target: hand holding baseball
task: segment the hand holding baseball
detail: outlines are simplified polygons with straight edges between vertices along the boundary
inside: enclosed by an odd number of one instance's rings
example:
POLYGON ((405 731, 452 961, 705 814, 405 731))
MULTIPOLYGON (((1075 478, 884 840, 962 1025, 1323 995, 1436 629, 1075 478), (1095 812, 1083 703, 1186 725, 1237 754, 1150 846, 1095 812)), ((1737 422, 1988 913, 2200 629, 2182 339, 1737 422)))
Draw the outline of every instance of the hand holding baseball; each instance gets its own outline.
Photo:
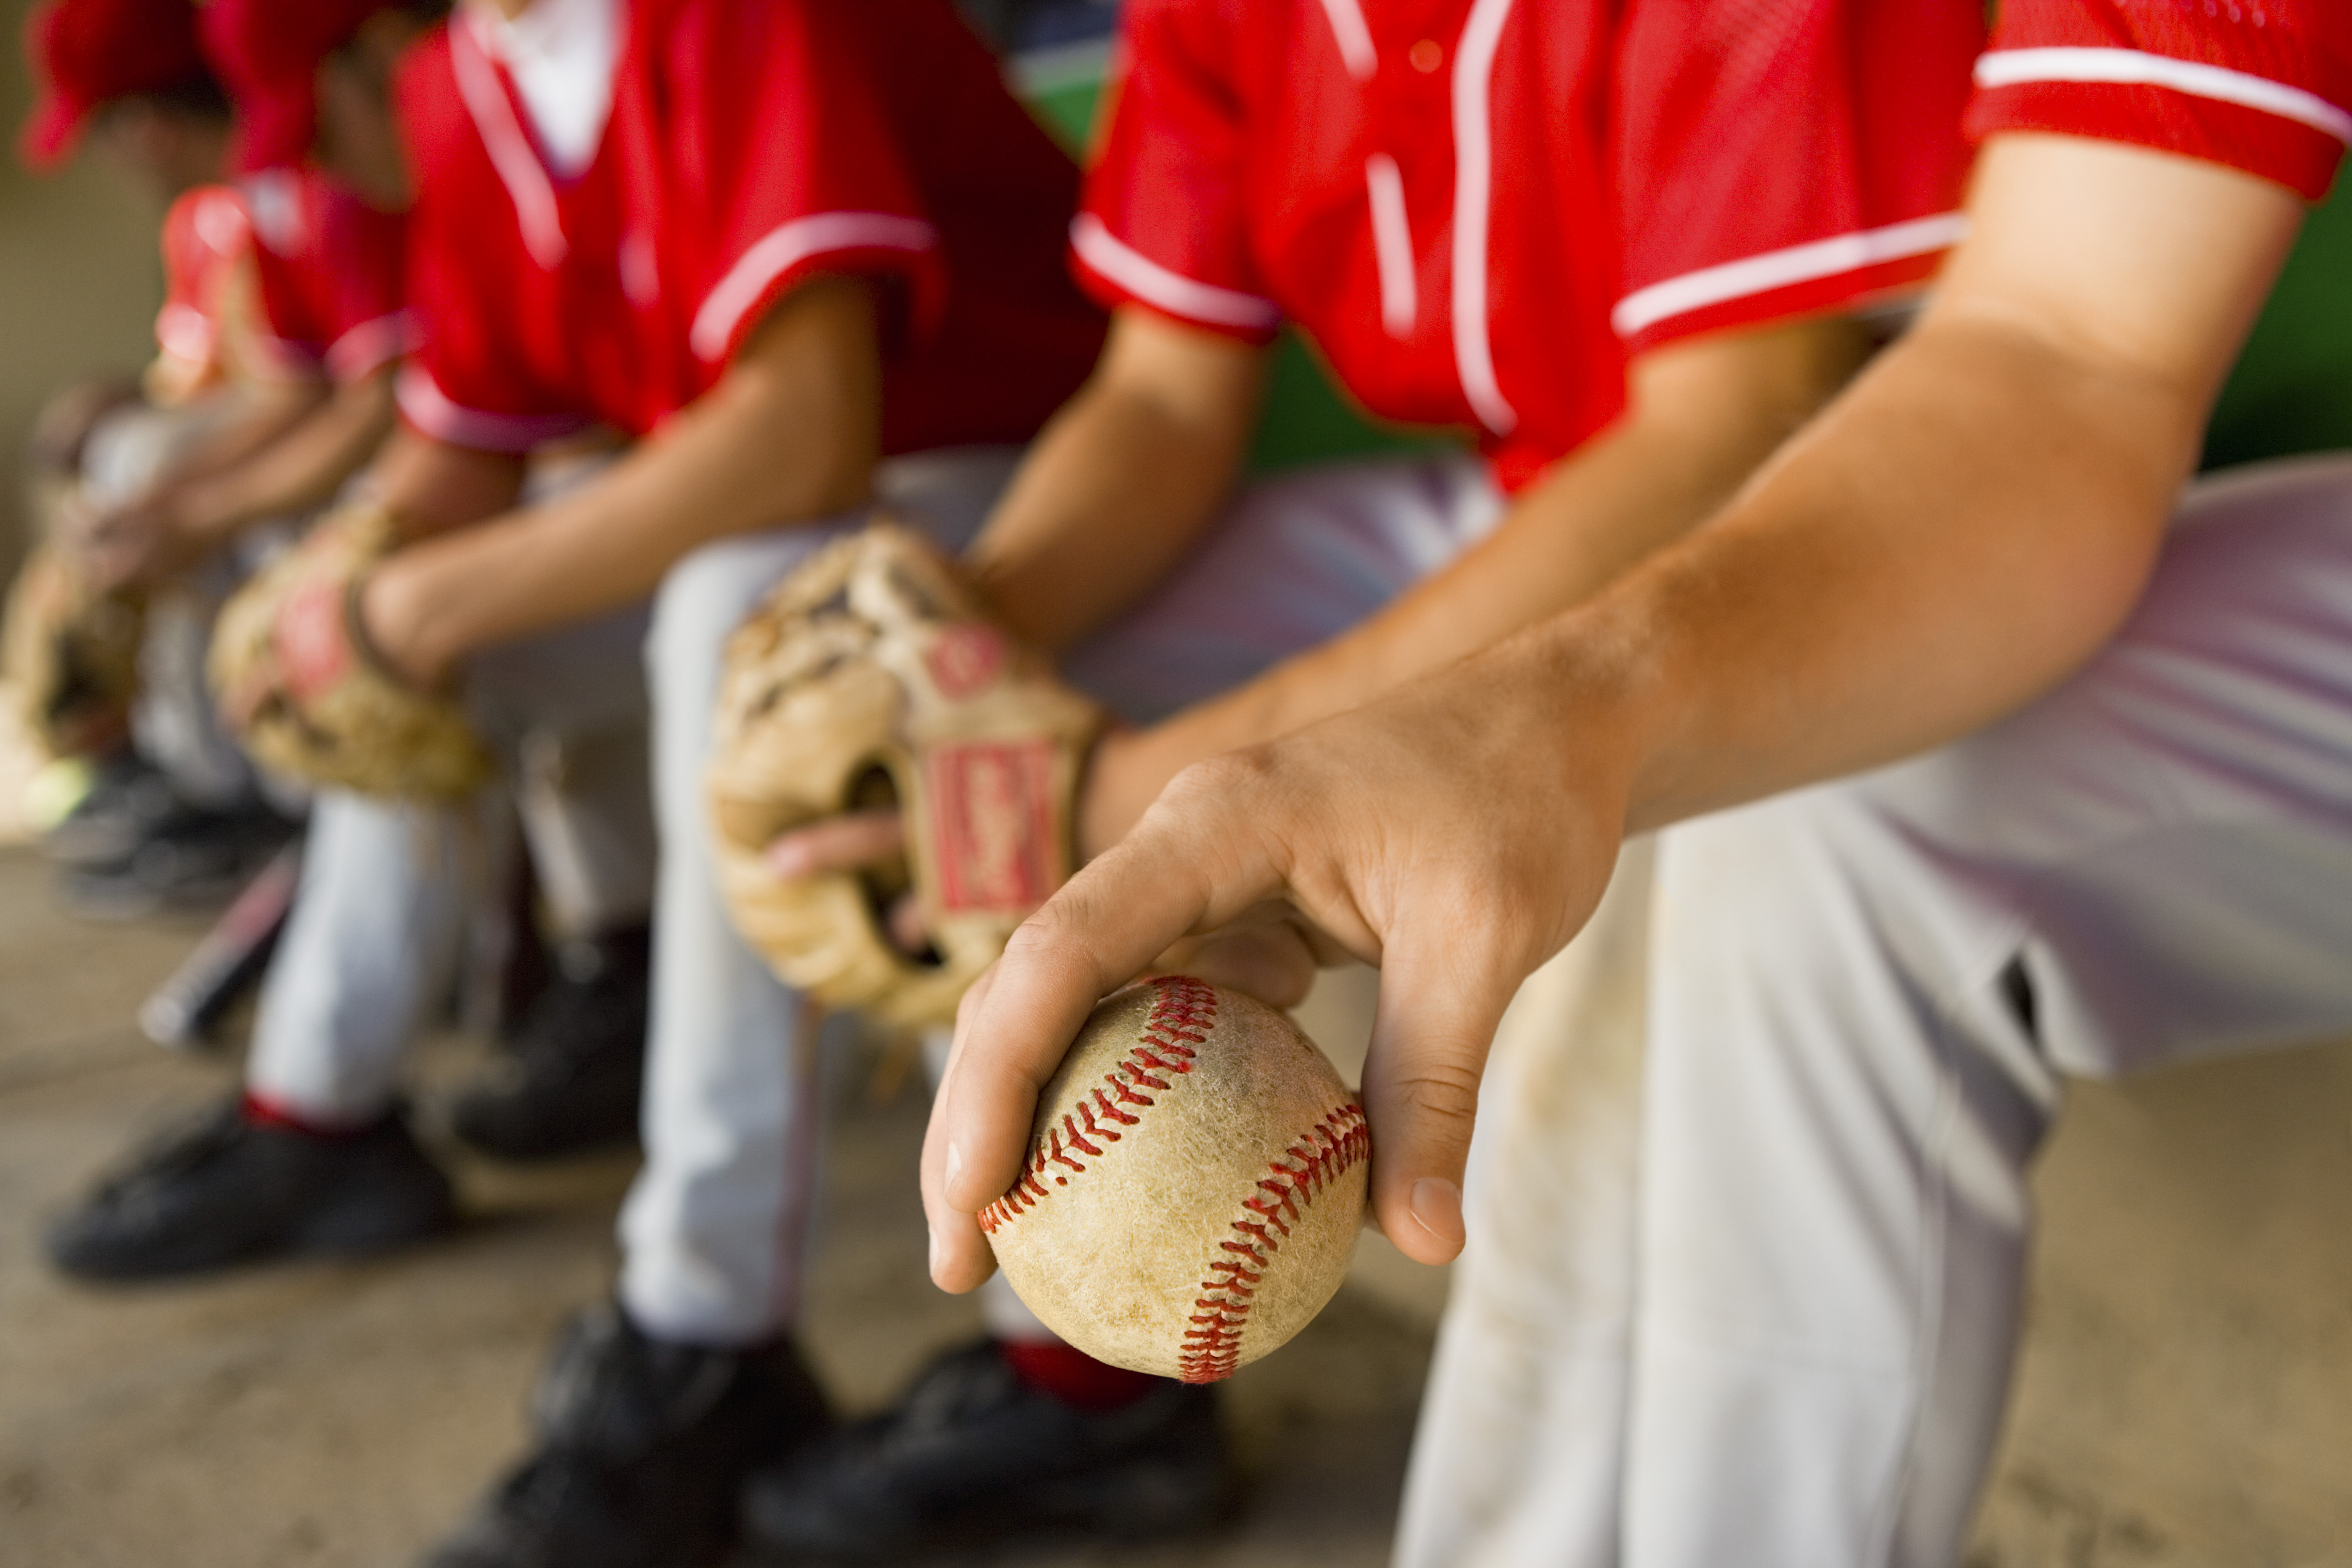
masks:
POLYGON ((1217 1381, 1282 1345, 1320 1310, 1342 1283, 1361 1222, 1370 1144, 1361 1107, 1318 1050, 1279 1010, 1192 976, 1165 975, 1127 989, 1097 1006, 1041 1097, 1028 1157, 1014 1182, 979 1218, 1015 1292, 1061 1337, 1099 1361, 1195 1384, 1217 1381))
POLYGON ((973 1289, 995 1266, 976 1216, 1009 1187, 1026 1156, 1039 1095, 1096 1003, 1186 937, 1218 944, 1185 958, 1190 972, 1255 970, 1250 990, 1301 992, 1318 942, 1381 967, 1381 1001, 1362 1091, 1373 1142, 1372 1207, 1383 1232, 1412 1258, 1436 1264, 1461 1247, 1460 1185, 1484 1064, 1495 1028, 1520 982, 1579 930, 1605 887, 1622 831, 1625 780, 1603 755, 1580 756, 1561 703, 1527 701, 1528 677, 1489 654, 1284 740, 1202 763, 1180 775, 1129 836, 1079 873, 1013 934, 998 963, 967 995, 927 1138, 922 1168, 935 1281, 951 1291, 973 1289), (1528 758, 1553 759, 1556 769, 1530 773, 1528 758))

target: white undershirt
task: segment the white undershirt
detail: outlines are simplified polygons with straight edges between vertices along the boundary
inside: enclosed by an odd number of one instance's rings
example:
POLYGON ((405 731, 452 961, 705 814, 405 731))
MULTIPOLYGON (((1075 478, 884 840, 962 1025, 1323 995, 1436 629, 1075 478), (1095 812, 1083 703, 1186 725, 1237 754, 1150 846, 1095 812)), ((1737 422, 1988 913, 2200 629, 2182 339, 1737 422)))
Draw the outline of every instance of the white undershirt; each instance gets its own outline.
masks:
POLYGON ((611 110, 621 35, 619 0, 532 0, 519 17, 509 22, 483 0, 469 5, 475 35, 486 52, 505 67, 520 96, 535 138, 558 176, 570 179, 585 170, 593 159, 611 110))

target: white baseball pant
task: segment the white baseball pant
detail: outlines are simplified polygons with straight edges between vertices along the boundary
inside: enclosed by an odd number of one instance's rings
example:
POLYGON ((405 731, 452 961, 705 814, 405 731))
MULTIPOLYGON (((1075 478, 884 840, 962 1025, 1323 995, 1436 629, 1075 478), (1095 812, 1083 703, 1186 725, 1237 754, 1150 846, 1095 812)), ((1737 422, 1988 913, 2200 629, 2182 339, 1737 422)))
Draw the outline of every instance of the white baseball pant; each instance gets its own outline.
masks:
MULTIPOLYGON (((362 1124, 381 1115, 395 1099, 410 1046, 430 1012, 448 997, 472 910, 494 891, 504 805, 494 789, 460 806, 425 805, 327 787, 314 792, 298 897, 266 982, 247 1066, 247 1088, 257 1098, 320 1124, 362 1124)), ((652 902, 655 876, 642 657, 648 611, 643 605, 480 654, 467 663, 467 700, 478 731, 509 762, 509 779, 551 925, 558 935, 582 935, 643 923, 652 902)))
MULTIPOLYGON (((256 557, 241 542, 151 595, 140 658, 140 691, 131 713, 132 732, 141 754, 163 772, 180 795, 193 804, 224 810, 247 802, 257 787, 254 772, 220 720, 205 676, 212 621, 226 596, 250 570, 256 557)), ((93 426, 83 452, 83 496, 96 506, 116 506, 144 492, 161 473, 221 428, 243 405, 236 395, 228 392, 182 406, 130 405, 104 416, 93 426)))
MULTIPOLYGON (((724 639, 775 582, 862 517, 719 542, 679 563, 658 594, 647 659, 656 708, 656 795, 664 847, 656 922, 654 1013, 644 1130, 647 1161, 624 1210, 622 1300, 634 1320, 659 1337, 710 1344, 753 1342, 783 1328, 796 1310, 818 1152, 814 1017, 734 933, 716 887, 702 789, 724 639)), ((1065 660, 1065 673, 1131 721, 1149 721, 1348 628, 1491 529, 1501 504, 1476 461, 1450 457, 1353 463, 1282 475, 1246 488, 1214 531, 1159 591, 1065 660)), ((936 453, 885 464, 881 493, 950 549, 970 540, 1012 470, 1013 453, 936 453)))
MULTIPOLYGON (((1466 1521, 1492 1548, 1444 1560, 1484 1563, 1615 1563, 1628 1568, 1940 1568, 1958 1561, 1999 1427, 2013 1355, 2030 1219, 2026 1172, 2071 1073, 2095 1076, 2325 1037, 2352 1028, 2352 458, 2262 465, 2193 486, 2145 598, 2118 637, 2067 684, 1987 731, 1920 759, 1693 823, 1662 836, 1657 873, 1622 1415, 1613 1452, 1595 1454, 1589 1431, 1568 1449, 1588 1471, 1535 1479, 1556 1489, 1601 1488, 1600 1504, 1513 1538, 1488 1519, 1466 1521)), ((1506 1501, 1510 1517, 1532 1521, 1542 1502, 1534 1482, 1506 1501)))
POLYGON ((1465 1187, 1465 1245, 1454 1269, 1411 1457, 1392 1559, 1402 1568, 1609 1568, 1617 1563, 1617 1518, 1631 1344, 1638 1147, 1647 1014, 1654 841, 1629 841, 1601 904, 1576 941, 1525 983, 1498 1029, 1479 1095, 1479 1117, 1465 1187))
MULTIPOLYGON (((265 984, 247 1067, 247 1089, 259 1099, 323 1125, 367 1123, 395 1099, 409 1047, 428 1013, 449 994, 471 910, 490 893, 488 869, 499 857, 502 805, 491 792, 459 808, 424 805, 325 788, 314 795, 298 898, 265 984)), ((653 901, 655 861, 642 656, 650 610, 644 605, 488 650, 467 661, 465 686, 475 727, 509 762, 508 777, 551 925, 560 935, 583 935, 643 922, 653 901)), ((526 500, 541 500, 586 480, 609 459, 597 456, 535 466, 526 500)))

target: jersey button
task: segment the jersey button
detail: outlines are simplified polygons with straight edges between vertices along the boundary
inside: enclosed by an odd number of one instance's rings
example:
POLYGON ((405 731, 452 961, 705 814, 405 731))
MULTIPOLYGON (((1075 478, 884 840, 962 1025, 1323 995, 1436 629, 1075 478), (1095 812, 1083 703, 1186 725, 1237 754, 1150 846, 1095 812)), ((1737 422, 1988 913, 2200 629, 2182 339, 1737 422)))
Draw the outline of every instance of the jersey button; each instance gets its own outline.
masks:
POLYGON ((1443 47, 1433 39, 1423 38, 1412 45, 1407 53, 1408 61, 1416 71, 1424 74, 1434 73, 1444 61, 1443 47))

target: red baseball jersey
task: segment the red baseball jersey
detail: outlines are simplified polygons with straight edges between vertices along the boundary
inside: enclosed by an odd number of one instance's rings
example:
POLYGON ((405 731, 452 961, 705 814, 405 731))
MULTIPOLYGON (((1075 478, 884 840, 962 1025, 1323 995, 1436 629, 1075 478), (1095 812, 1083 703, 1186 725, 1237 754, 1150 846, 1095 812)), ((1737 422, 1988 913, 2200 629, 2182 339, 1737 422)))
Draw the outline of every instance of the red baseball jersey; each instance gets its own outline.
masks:
POLYGON ((1978 138, 2005 131, 2042 131, 2124 142, 2219 163, 2284 184, 2315 201, 2326 193, 2352 133, 2352 5, 2342 0, 2221 0, 2162 5, 2135 0, 2005 0, 1992 46, 1976 65, 1977 95, 1968 115, 1968 130, 1978 138))
POLYGON ((168 209, 161 230, 165 296, 155 323, 156 340, 164 357, 174 363, 173 379, 192 388, 221 374, 224 297, 235 271, 250 256, 251 234, 244 204, 233 187, 205 184, 183 194, 168 209))
POLYGON ((409 313, 404 309, 405 252, 404 218, 373 210, 337 182, 308 168, 269 170, 246 177, 240 188, 252 229, 255 269, 264 313, 274 340, 269 346, 289 374, 325 374, 341 384, 372 374, 412 347, 409 313))
POLYGON ((1507 488, 1522 485, 1620 412, 1626 352, 1697 332, 1822 310, 1925 277, 1962 227, 1956 212, 1968 154, 1958 127, 1981 35, 1979 0, 1129 0, 1117 104, 1072 237, 1076 268, 1095 295, 1255 341, 1288 319, 1313 339, 1342 383, 1373 414, 1400 422, 1474 429, 1507 488))
POLYGON ((1076 170, 1005 90, 992 56, 940 0, 630 0, 613 71, 610 113, 589 164, 566 179, 527 131, 528 110, 480 18, 466 6, 404 64, 399 100, 421 184, 411 233, 411 286, 426 342, 401 388, 404 416, 424 433, 461 445, 517 451, 593 420, 643 435, 710 387, 767 309, 803 281, 824 273, 874 279, 885 310, 883 443, 886 452, 1028 438, 1092 369, 1105 319, 1072 285, 1062 262, 1063 232, 1076 198, 1076 170))

